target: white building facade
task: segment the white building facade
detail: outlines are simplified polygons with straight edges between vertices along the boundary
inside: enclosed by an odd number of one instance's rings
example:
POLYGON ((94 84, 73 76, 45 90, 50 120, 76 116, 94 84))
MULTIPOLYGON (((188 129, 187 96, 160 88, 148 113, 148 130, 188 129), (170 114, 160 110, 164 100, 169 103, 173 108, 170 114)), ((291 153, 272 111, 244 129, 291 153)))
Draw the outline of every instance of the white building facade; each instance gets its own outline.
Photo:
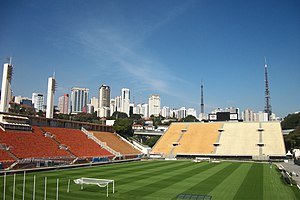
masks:
POLYGON ((123 112, 127 114, 129 117, 130 113, 130 90, 126 88, 122 88, 122 92, 121 99, 122 99, 121 104, 121 112, 123 112))
POLYGON ((44 95, 41 93, 32 93, 32 103, 36 111, 41 111, 39 110, 43 111, 44 109, 44 95))
POLYGON ((151 95, 149 99, 149 116, 153 115, 155 116, 159 116, 161 109, 161 105, 160 96, 158 95, 151 95))

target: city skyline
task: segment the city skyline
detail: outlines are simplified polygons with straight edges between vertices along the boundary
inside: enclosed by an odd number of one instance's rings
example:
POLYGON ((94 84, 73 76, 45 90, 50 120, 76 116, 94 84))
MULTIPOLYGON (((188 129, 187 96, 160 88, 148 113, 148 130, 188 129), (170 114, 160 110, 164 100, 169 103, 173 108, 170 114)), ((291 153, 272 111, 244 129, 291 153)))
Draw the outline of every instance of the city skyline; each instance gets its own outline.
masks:
POLYGON ((13 95, 30 96, 34 92, 47 93, 47 78, 56 71, 57 88, 55 96, 55 104, 57 105, 58 97, 70 92, 73 86, 90 88, 90 97, 97 96, 99 86, 105 83, 112 88, 111 97, 118 96, 122 88, 129 88, 131 92, 131 101, 138 103, 146 102, 151 94, 160 94, 162 106, 195 108, 199 114, 200 108, 200 86, 203 79, 204 89, 205 112, 208 113, 218 107, 224 108, 234 106, 243 110, 247 108, 257 111, 264 111, 264 57, 267 56, 269 81, 272 111, 281 117, 300 110, 299 102, 300 96, 298 89, 300 82, 298 78, 300 71, 300 41, 299 37, 300 3, 296 1, 254 1, 248 2, 230 1, 226 2, 218 1, 211 2, 203 1, 166 1, 158 2, 136 1, 101 1, 75 2, 67 1, 44 2, 35 1, 17 2, 4 2, 0 9, 1 21, 4 28, 0 35, 0 60, 4 63, 6 57, 13 56, 14 73, 12 83, 13 95))

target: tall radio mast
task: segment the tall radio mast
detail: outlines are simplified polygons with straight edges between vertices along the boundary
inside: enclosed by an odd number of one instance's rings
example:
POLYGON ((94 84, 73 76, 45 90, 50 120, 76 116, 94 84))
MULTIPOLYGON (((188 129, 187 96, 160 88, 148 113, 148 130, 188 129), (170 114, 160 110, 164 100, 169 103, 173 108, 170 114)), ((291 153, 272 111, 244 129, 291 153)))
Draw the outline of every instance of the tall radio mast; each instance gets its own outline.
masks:
POLYGON ((269 89, 268 76, 268 66, 266 61, 266 57, 265 60, 265 107, 264 112, 268 114, 268 121, 270 121, 270 118, 272 113, 270 101, 270 93, 269 89))

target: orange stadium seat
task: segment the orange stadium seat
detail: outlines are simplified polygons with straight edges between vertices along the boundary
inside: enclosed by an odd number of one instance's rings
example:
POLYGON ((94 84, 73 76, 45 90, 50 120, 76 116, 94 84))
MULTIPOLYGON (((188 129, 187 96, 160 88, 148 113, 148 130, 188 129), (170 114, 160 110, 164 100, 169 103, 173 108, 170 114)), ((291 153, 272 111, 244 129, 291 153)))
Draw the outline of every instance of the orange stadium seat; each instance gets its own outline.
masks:
POLYGON ((8 146, 13 154, 20 159, 27 158, 43 158, 64 157, 68 157, 72 156, 66 151, 58 148, 57 144, 54 143, 51 139, 44 136, 41 130, 37 127, 33 127, 32 132, 22 131, 6 131, 0 130, 0 137, 4 143, 8 146))
POLYGON ((143 153, 138 150, 134 148, 129 144, 121 139, 117 134, 108 132, 93 132, 93 135, 98 139, 103 142, 106 142, 107 146, 120 153, 123 155, 137 155, 143 153))
POLYGON ((53 135, 56 140, 62 144, 66 145, 71 152, 78 157, 84 158, 85 157, 92 157, 111 156, 115 156, 106 150, 101 148, 100 147, 100 146, 95 142, 87 137, 81 130, 77 129, 60 128, 46 127, 42 127, 45 131, 49 132, 53 135))

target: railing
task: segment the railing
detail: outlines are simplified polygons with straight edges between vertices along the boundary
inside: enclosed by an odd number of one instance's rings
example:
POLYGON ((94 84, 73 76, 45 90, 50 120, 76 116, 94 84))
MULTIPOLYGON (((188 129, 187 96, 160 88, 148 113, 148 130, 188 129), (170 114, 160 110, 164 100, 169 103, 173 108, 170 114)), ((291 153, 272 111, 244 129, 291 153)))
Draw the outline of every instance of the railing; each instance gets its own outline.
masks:
POLYGON ((101 146, 103 148, 113 154, 118 157, 121 157, 122 156, 121 153, 114 150, 108 146, 107 146, 106 142, 103 142, 101 141, 97 138, 91 133, 84 128, 82 126, 81 131, 87 135, 87 137, 91 139, 101 146))

